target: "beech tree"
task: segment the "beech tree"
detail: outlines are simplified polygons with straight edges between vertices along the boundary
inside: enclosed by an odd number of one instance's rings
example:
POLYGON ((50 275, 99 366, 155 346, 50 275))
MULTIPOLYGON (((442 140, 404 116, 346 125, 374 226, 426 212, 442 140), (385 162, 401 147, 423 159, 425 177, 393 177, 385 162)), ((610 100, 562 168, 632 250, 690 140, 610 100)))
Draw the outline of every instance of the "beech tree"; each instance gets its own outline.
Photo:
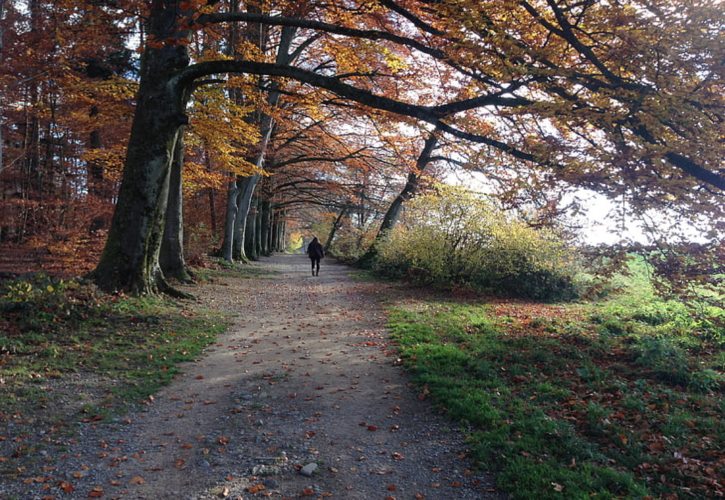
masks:
POLYGON ((270 4, 269 9, 221 10, 218 2, 161 0, 150 3, 136 110, 116 210, 104 253, 94 275, 104 289, 124 289, 149 294, 167 288, 158 261, 169 189, 169 176, 179 131, 187 123, 185 94, 199 81, 214 75, 237 74, 266 76, 273 96, 281 77, 322 89, 341 104, 352 101, 388 113, 431 124, 444 134, 488 147, 493 162, 523 162, 549 172, 555 179, 612 193, 631 188, 642 195, 643 204, 665 204, 675 200, 714 214, 718 211, 716 200, 725 185, 720 167, 721 149, 716 138, 722 133, 722 83, 717 69, 721 49, 714 35, 721 26, 716 7, 678 2, 640 2, 632 0, 604 6, 592 1, 573 4, 552 0, 529 2, 440 2, 433 7, 426 2, 383 0, 374 5, 351 2, 342 9, 327 3, 307 2, 295 6, 270 4), (296 47, 316 55, 327 54, 327 59, 306 59, 295 67, 291 59, 267 62, 264 57, 222 58, 191 63, 187 46, 194 31, 232 23, 250 23, 304 33, 306 42, 296 47), (435 91, 410 94, 407 89, 420 87, 421 80, 435 91), (346 67, 345 58, 353 59, 358 68, 346 67))

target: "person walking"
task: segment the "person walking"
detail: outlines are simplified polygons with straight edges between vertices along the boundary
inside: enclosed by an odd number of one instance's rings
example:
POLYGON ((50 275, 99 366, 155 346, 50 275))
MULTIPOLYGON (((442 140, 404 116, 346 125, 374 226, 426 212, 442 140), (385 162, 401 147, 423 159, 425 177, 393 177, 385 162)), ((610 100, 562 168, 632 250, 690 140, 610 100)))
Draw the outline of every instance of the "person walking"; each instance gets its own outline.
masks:
POLYGON ((324 256, 324 248, 319 242, 317 237, 313 237, 307 248, 307 253, 311 261, 312 269, 312 276, 319 276, 320 261, 324 256))

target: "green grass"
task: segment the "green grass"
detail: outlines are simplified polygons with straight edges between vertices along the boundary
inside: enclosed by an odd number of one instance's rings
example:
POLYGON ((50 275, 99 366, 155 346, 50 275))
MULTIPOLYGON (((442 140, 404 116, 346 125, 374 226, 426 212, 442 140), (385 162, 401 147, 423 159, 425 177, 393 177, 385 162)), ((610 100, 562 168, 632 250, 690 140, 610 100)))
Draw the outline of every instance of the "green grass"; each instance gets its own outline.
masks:
POLYGON ((81 415, 96 412, 103 417, 120 413, 127 404, 139 402, 155 392, 178 372, 178 363, 193 359, 226 328, 228 320, 218 312, 203 310, 189 303, 180 303, 161 297, 134 297, 101 295, 88 284, 59 281, 40 276, 32 280, 6 283, 0 297, 2 320, 0 331, 0 376, 4 381, 0 394, 0 418, 16 413, 26 415, 50 405, 53 394, 45 395, 31 389, 46 381, 77 375, 90 375, 101 381, 98 390, 101 399, 81 408, 81 415))
POLYGON ((515 498, 599 498, 661 496, 713 496, 722 489, 715 481, 725 474, 725 419, 722 392, 722 333, 715 326, 722 311, 710 310, 711 318, 693 316, 683 305, 658 299, 640 274, 623 280, 626 291, 596 304, 545 305, 532 303, 463 304, 447 301, 421 302, 391 309, 389 322, 406 364, 423 390, 451 415, 473 426, 470 443, 479 464, 495 472, 499 487, 515 498))

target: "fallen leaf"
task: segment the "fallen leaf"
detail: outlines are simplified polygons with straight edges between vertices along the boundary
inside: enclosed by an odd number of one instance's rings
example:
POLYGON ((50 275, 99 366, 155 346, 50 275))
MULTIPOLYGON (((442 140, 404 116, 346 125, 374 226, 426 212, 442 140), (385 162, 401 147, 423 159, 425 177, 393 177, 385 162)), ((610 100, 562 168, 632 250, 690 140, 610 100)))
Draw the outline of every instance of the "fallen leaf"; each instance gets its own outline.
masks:
POLYGON ((373 432, 378 430, 378 427, 374 425, 368 425, 367 428, 367 430, 373 432))
POLYGON ((397 489, 396 485, 394 484, 388 484, 387 486, 387 490, 390 491, 396 491, 397 489))
POLYGON ((554 490, 558 492, 562 492, 564 490, 564 486, 560 484, 555 482, 551 482, 551 486, 552 485, 554 490))
POLYGON ((63 492, 68 493, 72 493, 75 489, 75 487, 70 483, 66 481, 63 481, 59 483, 59 487, 63 492))
POLYGON ((145 481, 143 477, 139 476, 135 476, 130 480, 130 484, 139 485, 145 484, 146 481, 145 481))
POLYGON ((175 461, 175 466, 178 470, 179 469, 183 468, 185 464, 185 460, 181 458, 180 458, 175 461))
POLYGON ((88 497, 93 498, 99 498, 103 496, 104 492, 103 488, 99 486, 96 486, 89 492, 88 497))
POLYGON ((257 484, 246 487, 246 491, 252 494, 255 494, 265 490, 265 486, 261 483, 257 483, 257 484))
POLYGON ((398 452, 393 452, 391 455, 393 459, 398 460, 402 460, 404 459, 404 455, 398 452))

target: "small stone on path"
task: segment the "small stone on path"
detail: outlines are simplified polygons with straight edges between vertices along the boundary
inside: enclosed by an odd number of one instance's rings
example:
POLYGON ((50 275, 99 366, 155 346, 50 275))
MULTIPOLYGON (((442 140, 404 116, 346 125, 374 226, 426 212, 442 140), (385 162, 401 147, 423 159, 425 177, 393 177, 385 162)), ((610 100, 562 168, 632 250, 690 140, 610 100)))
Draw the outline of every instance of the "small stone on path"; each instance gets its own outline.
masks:
POLYGON ((313 462, 306 465, 300 470, 300 473, 305 476, 310 477, 313 475, 316 470, 317 470, 318 466, 317 464, 313 462))

